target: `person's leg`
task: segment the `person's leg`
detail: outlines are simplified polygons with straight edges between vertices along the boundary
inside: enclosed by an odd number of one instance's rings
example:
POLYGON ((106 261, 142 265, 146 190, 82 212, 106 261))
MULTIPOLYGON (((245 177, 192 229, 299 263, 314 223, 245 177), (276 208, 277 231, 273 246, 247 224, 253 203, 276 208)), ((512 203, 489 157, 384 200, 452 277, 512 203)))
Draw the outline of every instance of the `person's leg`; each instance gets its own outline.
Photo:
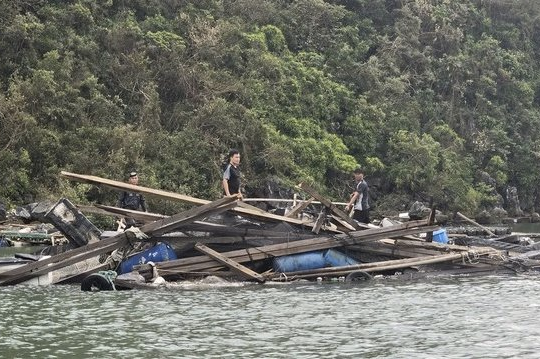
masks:
POLYGON ((352 218, 357 221, 360 222, 362 222, 362 211, 356 210, 354 210, 352 218))
POLYGON ((359 218, 360 216, 359 222, 367 224, 369 224, 370 220, 369 215, 369 210, 361 210, 360 213, 359 218))

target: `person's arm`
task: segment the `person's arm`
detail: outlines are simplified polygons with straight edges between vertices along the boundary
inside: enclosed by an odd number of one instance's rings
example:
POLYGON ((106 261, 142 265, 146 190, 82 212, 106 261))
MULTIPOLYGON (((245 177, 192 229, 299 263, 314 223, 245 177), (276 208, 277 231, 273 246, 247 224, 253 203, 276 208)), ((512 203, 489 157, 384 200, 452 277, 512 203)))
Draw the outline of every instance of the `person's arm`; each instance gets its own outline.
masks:
POLYGON ((230 196, 230 191, 228 183, 228 181, 230 178, 230 163, 225 170, 223 174, 223 176, 222 185, 225 192, 225 195, 230 196))
POLYGON ((357 199, 359 195, 359 194, 356 190, 351 196, 350 200, 349 201, 345 207, 345 208, 347 211, 353 206, 357 199))
POLYGON ((141 193, 140 198, 140 203, 141 209, 145 212, 147 212, 146 202, 144 197, 141 193))
POLYGON ((222 185, 225 192, 225 195, 230 196, 230 193, 228 183, 228 179, 223 178, 222 185))
POLYGON ((124 191, 122 191, 119 195, 117 202, 117 207, 122 208, 123 208, 123 204, 124 198, 126 192, 124 191))

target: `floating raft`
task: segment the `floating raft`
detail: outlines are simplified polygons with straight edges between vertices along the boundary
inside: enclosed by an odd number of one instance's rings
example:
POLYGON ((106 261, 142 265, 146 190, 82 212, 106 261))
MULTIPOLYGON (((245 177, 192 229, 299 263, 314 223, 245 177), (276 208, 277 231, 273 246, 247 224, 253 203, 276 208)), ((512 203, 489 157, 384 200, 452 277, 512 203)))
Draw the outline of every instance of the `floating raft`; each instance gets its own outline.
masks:
POLYGON ((85 233, 84 228, 90 228, 81 210, 134 218, 145 223, 142 227, 129 229, 123 232, 102 233, 98 238, 90 238, 65 252, 0 273, 0 286, 13 285, 46 275, 52 276, 51 283, 60 283, 101 271, 118 270, 126 260, 137 258, 137 263, 130 263, 132 277, 140 281, 127 287, 135 288, 154 287, 163 281, 181 281, 211 277, 260 283, 272 281, 325 280, 340 278, 350 281, 375 277, 412 276, 502 273, 518 273, 540 267, 536 255, 519 252, 510 248, 497 248, 498 238, 491 238, 489 242, 456 244, 434 242, 441 228, 434 220, 433 212, 428 219, 401 223, 387 223, 382 227, 357 223, 330 201, 302 183, 297 187, 308 194, 311 200, 298 203, 291 217, 267 213, 238 200, 237 196, 229 196, 210 201, 91 176, 62 172, 64 178, 111 187, 120 190, 137 191, 163 199, 188 202, 191 208, 171 216, 127 210, 103 205, 88 207, 73 206, 65 199, 58 202, 70 213, 76 212, 76 216, 58 216, 62 224, 68 227, 65 233, 85 233), (166 243, 177 255, 155 263, 150 261, 144 252, 159 243, 166 243), (297 208, 315 198, 319 203, 320 213, 314 221, 300 220, 297 208), (313 258, 318 256, 321 264, 302 266, 279 266, 275 263, 290 258, 313 258), (346 261, 320 260, 329 253, 346 261), (80 219, 69 222, 67 217, 80 219))

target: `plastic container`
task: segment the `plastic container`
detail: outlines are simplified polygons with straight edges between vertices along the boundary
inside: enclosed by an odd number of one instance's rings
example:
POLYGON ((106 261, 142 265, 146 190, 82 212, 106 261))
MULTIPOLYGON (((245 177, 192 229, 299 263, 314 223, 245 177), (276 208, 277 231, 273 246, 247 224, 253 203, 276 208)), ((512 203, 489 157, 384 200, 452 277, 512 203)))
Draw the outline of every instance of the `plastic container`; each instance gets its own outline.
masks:
POLYGON ((100 240, 101 231, 91 223, 89 219, 83 215, 81 211, 66 198, 62 198, 43 216, 49 221, 63 234, 74 247, 80 247, 92 242, 96 242, 100 240))
POLYGON ((436 242, 446 244, 448 243, 448 237, 446 229, 439 229, 441 230, 434 231, 433 234, 433 242, 436 242))
POLYGON ((299 254, 277 257, 273 260, 273 269, 277 272, 290 272, 315 269, 327 267, 345 266, 354 264, 358 264, 358 262, 351 258, 336 250, 330 249, 322 251, 316 251, 299 254))
POLYGON ((167 261, 177 259, 177 256, 173 249, 169 244, 160 242, 154 246, 144 251, 131 256, 121 262, 117 272, 120 274, 131 272, 133 270, 133 266, 137 265, 144 264, 150 261, 154 262, 154 263, 167 261))

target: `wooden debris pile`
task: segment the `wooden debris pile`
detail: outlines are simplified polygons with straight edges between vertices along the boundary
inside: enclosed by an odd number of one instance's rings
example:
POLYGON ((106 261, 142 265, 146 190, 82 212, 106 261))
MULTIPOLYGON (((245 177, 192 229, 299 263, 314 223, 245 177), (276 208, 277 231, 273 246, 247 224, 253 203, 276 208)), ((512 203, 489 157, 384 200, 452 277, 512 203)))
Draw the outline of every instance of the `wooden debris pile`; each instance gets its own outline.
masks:
POLYGON ((47 275, 51 284, 83 279, 90 274, 106 270, 117 270, 120 263, 129 255, 145 250, 159 242, 167 242, 174 250, 178 259, 152 263, 147 260, 134 266, 139 281, 133 282, 117 277, 117 285, 125 287, 140 287, 142 283, 154 282, 157 276, 167 281, 190 280, 211 276, 251 281, 262 283, 267 281, 322 280, 337 278, 347 281, 371 278, 375 275, 415 278, 430 275, 509 273, 538 267, 536 256, 519 256, 512 251, 498 249, 488 245, 458 245, 430 242, 430 234, 440 228, 433 220, 433 216, 425 220, 413 221, 380 227, 357 223, 330 201, 305 184, 298 186, 309 195, 310 199, 297 204, 284 216, 269 213, 241 201, 234 196, 225 197, 212 201, 91 176, 62 172, 61 176, 68 179, 130 191, 169 200, 191 203, 195 207, 172 216, 127 210, 104 205, 72 207, 65 198, 55 206, 54 217, 67 236, 79 238, 73 241, 77 248, 0 273, 0 285, 14 285, 47 275), (121 232, 113 232, 106 236, 93 228, 78 215, 80 211, 102 213, 114 216, 129 216, 145 223, 142 227, 121 232), (316 265, 296 262, 309 261, 309 256, 315 254, 321 256, 334 255, 346 259, 330 264, 316 265), (309 221, 300 216, 303 209, 315 200, 321 204, 320 212, 316 219, 309 221), (280 264, 285 259, 295 264, 284 269, 280 264), (65 217, 74 218, 72 225, 66 225, 65 217), (70 214, 66 217, 59 208, 70 214))

